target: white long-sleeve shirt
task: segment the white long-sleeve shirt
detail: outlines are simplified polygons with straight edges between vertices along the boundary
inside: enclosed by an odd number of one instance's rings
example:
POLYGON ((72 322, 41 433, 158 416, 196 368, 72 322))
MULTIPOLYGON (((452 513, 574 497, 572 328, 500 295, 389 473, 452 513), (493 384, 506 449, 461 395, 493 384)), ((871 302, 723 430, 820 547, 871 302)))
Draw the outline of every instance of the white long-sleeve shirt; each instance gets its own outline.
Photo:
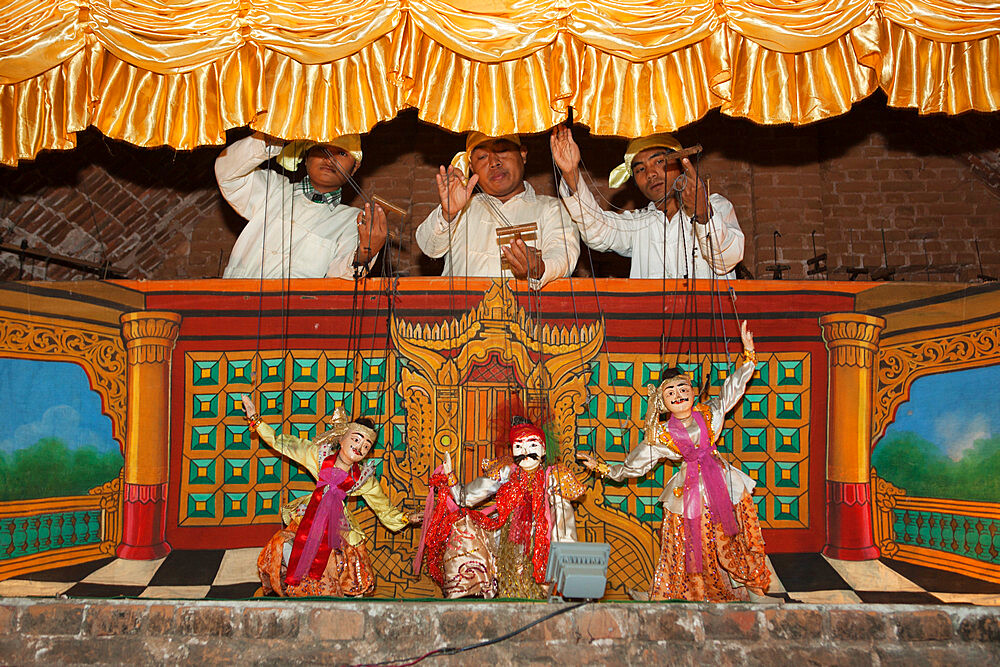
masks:
POLYGON ((510 272, 502 269, 500 251, 495 230, 505 223, 489 204, 488 199, 496 206, 510 225, 538 223, 537 241, 528 244, 540 250, 546 268, 538 286, 543 286, 554 279, 570 275, 579 257, 579 238, 559 198, 536 194, 531 185, 525 182, 525 191, 504 202, 481 192, 472 197, 463 210, 458 213, 450 224, 445 219, 438 205, 416 229, 416 241, 421 250, 427 255, 434 258, 445 257, 444 276, 510 277, 510 272))
POLYGON ((583 241, 594 250, 609 251, 632 258, 630 278, 708 278, 715 275, 733 278, 735 267, 743 257, 745 239, 731 203, 720 195, 712 194, 709 199, 711 214, 708 223, 694 234, 688 217, 678 211, 670 219, 651 202, 645 209, 609 213, 601 208, 586 185, 581 180, 574 194, 565 182, 561 183, 559 193, 570 215, 581 227, 580 234, 583 241), (709 245, 715 258, 710 263, 709 245), (699 251, 691 253, 694 244, 699 251))
POLYGON ((248 220, 235 245, 224 273, 224 278, 311 278, 334 277, 351 279, 354 273, 353 264, 359 241, 357 226, 358 209, 340 204, 334 207, 310 200, 300 188, 275 172, 258 168, 261 163, 279 153, 282 146, 257 133, 228 146, 216 160, 215 169, 219 187, 224 197, 237 212, 248 220))

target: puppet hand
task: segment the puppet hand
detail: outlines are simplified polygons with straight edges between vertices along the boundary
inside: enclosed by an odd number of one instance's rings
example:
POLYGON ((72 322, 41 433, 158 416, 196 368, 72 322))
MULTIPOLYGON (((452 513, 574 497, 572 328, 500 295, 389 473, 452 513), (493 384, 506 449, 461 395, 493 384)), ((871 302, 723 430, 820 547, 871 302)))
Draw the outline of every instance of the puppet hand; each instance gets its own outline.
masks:
POLYGON ((750 354, 755 353, 753 334, 749 331, 747 322, 745 319, 741 324, 741 335, 744 351, 750 354))
POLYGON ((585 452, 577 452, 576 455, 577 460, 581 461, 584 466, 585 467, 592 471, 597 469, 598 465, 597 459, 590 454, 585 452))
POLYGON ((450 453, 446 452, 444 458, 442 465, 442 470, 445 475, 450 475, 453 471, 451 458, 450 453))
POLYGON ((244 393, 245 394, 241 394, 241 403, 247 419, 252 420, 258 416, 257 413, 256 408, 249 395, 244 393))
POLYGON ((422 523, 424 515, 424 511, 419 511, 409 515, 408 519, 408 523, 412 525, 413 524, 418 524, 422 523))

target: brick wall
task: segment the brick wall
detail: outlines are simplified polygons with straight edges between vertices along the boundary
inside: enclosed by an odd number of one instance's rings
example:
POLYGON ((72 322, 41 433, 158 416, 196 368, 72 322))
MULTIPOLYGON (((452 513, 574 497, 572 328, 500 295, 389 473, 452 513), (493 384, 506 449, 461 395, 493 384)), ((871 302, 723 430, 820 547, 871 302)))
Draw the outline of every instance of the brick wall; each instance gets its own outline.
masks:
MULTIPOLYGON (((984 273, 1000 276, 1000 118, 1000 114, 967 114, 958 118, 920 117, 912 111, 889 109, 875 96, 844 116, 802 127, 763 127, 714 113, 678 133, 684 144, 702 143, 706 150, 699 169, 711 177, 710 190, 726 195, 735 206, 747 238, 745 265, 756 278, 770 278, 766 267, 777 262, 791 266, 785 278, 806 278, 807 259, 815 253, 828 253, 829 279, 847 279, 849 266, 873 271, 883 267, 883 231, 888 262, 898 280, 974 281, 980 272, 975 244, 978 239, 984 273)), ((170 149, 142 149, 106 139, 92 130, 81 133, 77 150, 46 153, 14 170, 0 167, 0 242, 42 249, 99 263, 106 259, 134 278, 167 279, 218 276, 243 223, 216 192, 212 167, 219 146, 179 153, 170 149)), ((419 122, 414 112, 405 112, 393 121, 376 127, 365 142, 366 157, 358 176, 363 188, 408 209, 405 221, 390 213, 394 252, 391 270, 404 275, 437 275, 442 263, 422 256, 412 239, 415 227, 438 202, 433 175, 464 143, 462 137, 419 122)), ((625 208, 646 203, 632 185, 612 193, 606 186, 606 176, 623 155, 624 139, 590 137, 577 129, 586 167, 607 205, 625 208)), ((527 137, 529 181, 541 192, 552 194, 554 186, 546 136, 527 137)), ((627 276, 629 261, 607 253, 583 253, 577 274, 627 276)), ((22 275, 27 278, 71 279, 88 275, 53 263, 26 260, 22 275)), ((16 279, 21 269, 17 256, 0 252, 0 279, 16 279)), ((233 141, 246 133, 239 129, 229 134, 233 141)))
MULTIPOLYGON (((397 662, 448 646, 461 647, 496 638, 562 607, 550 604, 452 602, 430 603, 374 601, 354 602, 276 600, 174 603, 151 600, 87 601, 9 599, 0 602, 0 661, 12 664, 335 664, 397 662)), ((687 604, 625 604, 599 603, 571 610, 543 622, 506 641, 425 663, 434 665, 509 664, 623 665, 630 664, 903 665, 995 664, 1000 657, 1000 610, 965 606, 920 607, 915 605, 791 606, 687 604)))

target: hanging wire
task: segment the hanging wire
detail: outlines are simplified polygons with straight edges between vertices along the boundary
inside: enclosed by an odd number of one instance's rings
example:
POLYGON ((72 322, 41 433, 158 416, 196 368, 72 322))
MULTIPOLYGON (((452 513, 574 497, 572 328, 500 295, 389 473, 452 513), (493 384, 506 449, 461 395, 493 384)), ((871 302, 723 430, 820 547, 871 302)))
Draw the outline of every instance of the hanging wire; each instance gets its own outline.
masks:
MULTIPOLYGON (((606 313, 600 297, 600 293, 596 281, 596 272, 594 266, 592 253, 589 245, 586 239, 586 229, 581 225, 579 230, 581 239, 584 243, 589 269, 592 290, 600 319, 601 323, 607 321, 606 313)), ((601 349, 606 373, 610 371, 611 356, 608 346, 606 331, 602 338, 601 349)), ((612 392, 604 390, 599 377, 596 385, 590 389, 596 388, 597 396, 607 399, 612 397, 612 392)), ((579 331, 580 328, 579 313, 576 302, 575 293, 571 288, 571 292, 574 314, 574 320, 579 331)), ((574 199, 579 205, 579 218, 583 219, 583 204, 581 198, 577 197, 574 199)), ((553 167, 554 177, 558 184, 558 177, 561 172, 553 159, 552 163, 553 167)), ((580 170, 581 178, 585 178, 592 186, 592 181, 585 174, 583 162, 581 158, 580 164, 582 168, 580 170)), ((652 506, 654 489, 650 486, 649 493, 648 506, 652 506)), ((583 345, 581 340, 580 351, 581 349, 581 360, 580 364, 582 369, 584 364, 582 353, 582 349, 583 345)), ((651 448, 652 443, 645 442, 646 446, 651 448)), ((636 497, 641 496, 636 487, 636 497)), ((592 451, 591 455, 596 456, 596 451, 592 451)), ((582 187, 578 181, 577 188, 582 187)), ((592 368, 588 368, 591 374, 593 372, 592 368)), ((574 450, 577 444, 574 441, 574 450)), ((605 217, 602 222, 606 221, 605 217)), ((585 251, 581 248, 581 252, 585 251)))
MULTIPOLYGON (((688 225, 680 195, 684 188, 686 176, 683 171, 669 187, 670 191, 665 196, 675 196, 680 217, 677 232, 677 242, 674 246, 676 271, 673 280, 672 307, 667 308, 667 280, 666 261, 668 249, 667 229, 670 221, 665 210, 661 209, 663 231, 661 254, 661 294, 661 306, 666 316, 661 321, 660 352, 661 368, 666 366, 668 341, 673 340, 675 320, 680 310, 684 315, 681 324, 681 343, 675 352, 678 364, 684 352, 683 340, 687 340, 687 360, 698 367, 703 391, 709 388, 711 374, 710 343, 704 350, 699 341, 697 293, 694 286, 697 275, 697 236, 693 223, 688 225), (681 275, 686 280, 690 279, 683 294, 679 296, 681 275), (690 226, 690 244, 685 231, 690 226), (709 355, 707 368, 703 355, 709 355), (683 308, 676 308, 679 297, 683 308)), ((715 341, 719 333, 716 329, 717 319, 721 320, 721 330, 727 362, 731 364, 728 335, 725 328, 725 319, 722 314, 722 299, 717 275, 714 270, 715 251, 713 237, 709 228, 707 253, 709 258, 709 305, 711 321, 710 339, 715 341), (714 310, 717 302, 719 310, 714 310)), ((595 188, 581 156, 581 179, 614 211, 622 210, 615 206, 595 188)), ((603 318, 604 314, 596 284, 592 254, 588 245, 586 251, 599 312, 603 318)), ((635 231, 634 227, 624 228, 605 217, 601 222, 616 231, 635 231)), ((700 154, 695 160, 696 188, 696 202, 700 187, 700 154)), ((726 273, 726 286, 737 317, 735 292, 726 273)), ((711 203, 708 202, 708 224, 714 225, 711 214, 711 203)), ((610 358, 605 337, 604 356, 609 364, 610 358)), ((553 168, 558 182, 559 170, 553 159, 553 168)), ((581 235, 586 245, 586 232, 581 228, 581 235)), ((575 294, 571 294, 576 312, 575 294)), ((580 211, 582 217, 583 207, 581 202, 580 211)))

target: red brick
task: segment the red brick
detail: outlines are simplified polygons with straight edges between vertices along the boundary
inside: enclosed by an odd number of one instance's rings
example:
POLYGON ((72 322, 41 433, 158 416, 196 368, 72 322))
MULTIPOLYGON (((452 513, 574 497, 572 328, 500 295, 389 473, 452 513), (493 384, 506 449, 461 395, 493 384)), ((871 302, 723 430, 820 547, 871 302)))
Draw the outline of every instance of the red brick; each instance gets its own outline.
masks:
POLYGON ((798 665, 844 667, 867 667, 872 664, 871 654, 867 649, 847 648, 841 646, 777 645, 761 644, 748 649, 746 664, 765 665, 798 665))
POLYGON ((451 645, 464 644, 504 634, 511 629, 499 626, 497 614, 487 610, 480 611, 460 610, 455 609, 442 612, 438 619, 439 628, 442 636, 447 637, 451 645))
POLYGON ((765 623, 770 636, 777 639, 802 639, 819 637, 823 631, 823 616, 821 612, 807 609, 777 609, 764 611, 765 623))
POLYGON ((885 638, 887 633, 883 613, 852 609, 850 610, 833 610, 829 611, 830 623, 830 629, 829 636, 833 639, 839 641, 861 641, 885 638))
POLYGON ((242 618, 242 634, 247 637, 258 639, 295 639, 299 634, 299 611, 292 609, 270 609, 248 608, 243 611, 242 618))
POLYGON ((574 614, 575 626, 583 641, 590 641, 604 639, 622 639, 632 635, 633 624, 623 610, 617 609, 613 611, 599 606, 592 606, 580 610, 574 614))
POLYGON ((718 613, 714 610, 706 611, 702 616, 704 627, 704 634, 707 639, 757 639, 760 635, 759 613, 755 611, 729 609, 721 606, 718 613))
POLYGON ((7 636, 15 631, 16 624, 18 613, 18 608, 13 606, 4 605, 0 605, 0 637, 7 636))
POLYGON ((318 609, 311 612, 308 624, 309 630, 313 637, 320 640, 350 640, 359 639, 366 634, 366 621, 364 612, 353 610, 327 609, 318 609))
POLYGON ((20 618, 19 628, 21 633, 33 635, 77 635, 80 631, 83 618, 83 605, 67 603, 36 604, 23 608, 20 618))
POLYGON ((975 642, 987 642, 1000 645, 1000 616, 995 612, 987 613, 974 613, 962 620, 958 629, 958 635, 962 640, 975 642))
POLYGON ((892 616, 898 639, 904 641, 949 640, 953 635, 952 619, 945 613, 940 611, 919 611, 921 612, 898 613, 892 616))
POLYGON ((94 605, 87 608, 84 626, 84 632, 92 636, 120 635, 135 634, 141 626, 141 620, 145 614, 146 610, 144 606, 123 604, 119 605, 109 605, 94 605))
MULTIPOLYGON (((877 100, 861 103, 843 117, 807 127, 750 127, 712 115, 680 134, 709 148, 702 168, 713 176, 713 190, 727 195, 736 206, 749 240, 746 263, 755 274, 771 259, 767 239, 755 240, 776 227, 781 228, 783 257, 803 258, 812 253, 807 231, 814 229, 831 237, 850 228, 893 229, 924 239, 937 232, 944 245, 939 251, 927 250, 935 267, 958 262, 954 253, 970 252, 969 238, 978 237, 982 246, 1000 241, 993 227, 1000 205, 994 195, 1000 187, 1000 161, 992 138, 998 121, 987 115, 943 119, 924 118, 879 106, 877 100), (952 144, 974 149, 973 153, 955 153, 952 144)), ((81 132, 81 148, 13 170, 7 187, 22 200, 9 209, 9 219, 18 221, 18 235, 7 242, 43 237, 57 250, 75 227, 94 235, 90 204, 84 197, 91 197, 114 258, 122 257, 131 273, 163 279, 206 272, 207 258, 177 241, 179 237, 194 240, 194 227, 210 224, 215 231, 201 235, 191 248, 228 252, 241 225, 217 195, 212 168, 218 147, 186 152, 137 149, 121 142, 110 142, 115 152, 110 157, 104 147, 108 142, 93 131, 81 132)), ((411 210, 410 218, 399 228, 401 253, 396 265, 415 274, 441 265, 424 259, 412 241, 413 229, 437 203, 433 173, 461 144, 461 138, 421 124, 412 111, 376 128, 365 144, 368 158, 359 175, 364 185, 411 210)), ((600 182, 624 149, 624 140, 592 138, 580 133, 581 146, 600 191, 621 206, 644 205, 633 186, 613 193, 600 182)), ((543 192, 552 188, 545 136, 529 137, 529 180, 543 192)), ((843 250, 830 243, 830 266, 848 264, 843 250)), ((913 261, 910 249, 896 248, 891 262, 913 261)), ((7 275, 14 271, 11 258, 0 259, 7 275)), ((64 275, 67 269, 51 267, 50 275, 64 275)), ((796 265, 790 273, 801 277, 803 267, 796 265)), ((614 271, 614 257, 602 266, 614 271)), ((866 249, 855 244, 851 249, 856 255, 866 249)))
POLYGON ((220 637, 231 636, 234 632, 233 614, 231 609, 224 607, 205 607, 200 606, 178 610, 178 617, 177 629, 180 634, 195 636, 205 635, 220 637))
POLYGON ((912 667, 916 665, 923 667, 953 667, 957 665, 975 665, 984 666, 997 663, 997 652, 977 644, 964 644, 955 643, 947 645, 910 644, 901 645, 885 644, 876 645, 876 649, 881 667, 912 667))
POLYGON ((638 631, 636 635, 638 639, 656 642, 665 641, 673 641, 688 642, 699 641, 708 636, 702 625, 702 614, 696 610, 673 609, 667 609, 657 606, 641 608, 638 620, 638 631))

